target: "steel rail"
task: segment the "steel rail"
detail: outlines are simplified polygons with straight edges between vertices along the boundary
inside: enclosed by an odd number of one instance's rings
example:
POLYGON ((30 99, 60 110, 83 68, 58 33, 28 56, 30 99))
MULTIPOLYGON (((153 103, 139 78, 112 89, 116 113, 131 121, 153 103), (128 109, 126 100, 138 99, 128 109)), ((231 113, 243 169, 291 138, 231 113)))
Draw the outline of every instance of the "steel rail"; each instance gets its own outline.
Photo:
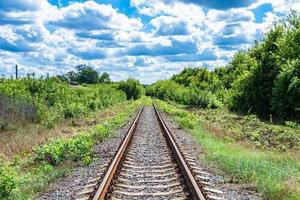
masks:
POLYGON ((161 126, 168 144, 171 149, 176 161, 185 180, 191 193, 191 198, 194 200, 206 200, 206 199, 198 185, 191 172, 182 155, 174 139, 173 135, 167 126, 165 122, 156 108, 154 104, 153 105, 153 106, 157 115, 158 120, 161 126))
POLYGON ((120 147, 108 169, 102 181, 93 198, 93 200, 104 200, 107 193, 112 182, 114 176, 123 159, 124 159, 125 153, 130 142, 132 138, 133 134, 135 130, 141 114, 144 108, 145 107, 141 107, 134 120, 126 134, 125 138, 120 146, 120 147))

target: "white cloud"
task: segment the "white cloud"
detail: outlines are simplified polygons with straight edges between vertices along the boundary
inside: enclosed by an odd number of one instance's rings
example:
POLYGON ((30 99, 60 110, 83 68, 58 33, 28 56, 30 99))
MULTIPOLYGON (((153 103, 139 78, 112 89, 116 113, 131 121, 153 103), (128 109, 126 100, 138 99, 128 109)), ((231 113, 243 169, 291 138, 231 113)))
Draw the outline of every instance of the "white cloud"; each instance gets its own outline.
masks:
POLYGON ((97 30, 105 29, 128 30, 137 30, 142 29, 143 25, 139 19, 133 18, 128 18, 126 15, 119 13, 110 5, 99 4, 93 1, 87 1, 83 3, 75 3, 61 9, 59 14, 60 16, 51 23, 52 25, 66 27, 72 29, 97 30))
POLYGON ((179 17, 165 16, 160 16, 155 18, 150 21, 150 24, 154 26, 155 30, 154 31, 156 35, 186 35, 190 33, 190 30, 191 28, 188 21, 186 21, 179 17))
POLYGON ((300 11, 300 1, 298 0, 259 0, 260 4, 269 3, 272 5, 274 11, 277 12, 285 14, 289 12, 291 9, 295 10, 300 11))

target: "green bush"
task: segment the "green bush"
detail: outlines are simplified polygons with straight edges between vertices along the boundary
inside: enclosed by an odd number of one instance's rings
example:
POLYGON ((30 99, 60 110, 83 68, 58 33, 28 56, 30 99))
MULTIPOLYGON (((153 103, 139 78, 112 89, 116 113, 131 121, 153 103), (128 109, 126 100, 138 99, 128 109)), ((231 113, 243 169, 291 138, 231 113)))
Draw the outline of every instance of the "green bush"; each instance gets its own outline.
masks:
POLYGON ((33 148, 34 158, 37 161, 44 161, 48 163, 53 165, 57 165, 63 161, 64 161, 67 155, 66 152, 68 144, 68 140, 62 139, 58 139, 42 146, 37 147, 33 148))
POLYGON ((4 198, 10 195, 13 190, 16 186, 16 181, 15 176, 11 169, 7 167, 0 163, 0 198, 4 198))
POLYGON ((59 103, 57 104, 53 105, 55 106, 49 108, 48 111, 45 112, 45 117, 47 120, 48 121, 43 121, 43 124, 47 126, 46 127, 50 129, 51 128, 56 127, 54 126, 65 118, 64 111, 64 110, 63 106, 59 103))
POLYGON ((101 125, 97 125, 94 129, 92 133, 94 138, 99 141, 103 140, 103 138, 107 137, 109 132, 109 128, 108 125, 103 124, 105 125, 99 124, 101 125))
POLYGON ((42 79, 25 78, 17 80, 2 80, 0 87, 0 109, 0 118, 3 118, 7 122, 12 122, 13 120, 24 121, 24 119, 35 122, 39 122, 45 125, 49 128, 53 128, 58 123, 66 118, 79 117, 83 116, 89 112, 104 108, 126 100, 126 94, 115 87, 117 86, 110 84, 99 84, 74 87, 67 84, 55 78, 42 79))
POLYGON ((159 81, 148 87, 147 86, 147 90, 146 94, 150 96, 156 97, 163 100, 170 100, 178 103, 187 105, 192 106, 204 108, 217 108, 222 106, 222 102, 217 99, 217 96, 210 91, 194 87, 186 87, 175 82, 171 80, 168 80, 164 81, 159 81))
POLYGON ((82 159, 86 156, 90 154, 94 143, 92 138, 91 135, 87 134, 86 135, 82 134, 72 139, 58 139, 51 142, 45 145, 37 147, 33 149, 34 155, 35 160, 38 161, 46 162, 53 165, 57 165, 66 160, 69 160, 78 161, 82 159))
POLYGON ((78 136, 75 138, 68 141, 67 144, 66 152, 65 152, 68 158, 68 159, 72 159, 73 161, 77 161, 81 160, 89 155, 94 144, 93 139, 90 135, 86 135, 82 134, 83 135, 78 136))
POLYGON ((56 139, 44 145, 33 148, 33 157, 36 162, 44 162, 48 163, 52 165, 58 165, 66 160, 81 161, 87 165, 91 160, 90 156, 92 152, 93 145, 97 142, 101 142, 105 138, 106 138, 111 130, 115 128, 124 123, 134 109, 136 107, 132 106, 126 110, 119 112, 114 116, 107 121, 94 127, 92 130, 86 133, 82 133, 72 138, 56 139))
POLYGON ((222 106, 222 104, 212 92, 203 90, 190 90, 189 94, 187 97, 186 104, 202 108, 217 108, 222 106))
POLYGON ((280 118, 285 119, 292 118, 296 118, 300 116, 300 99, 299 101, 300 93, 300 60, 297 60, 292 63, 287 65, 282 71, 277 78, 274 83, 272 103, 272 108, 277 114, 280 118))
POLYGON ((123 81, 119 82, 118 87, 118 88, 126 93, 127 99, 127 100, 134 99, 136 100, 137 99, 141 98, 144 94, 144 88, 139 82, 139 81, 132 78, 130 78, 125 81, 123 81))
POLYGON ((183 117, 180 117, 179 119, 179 123, 183 129, 184 128, 193 129, 198 123, 198 121, 194 116, 190 115, 187 116, 183 117))

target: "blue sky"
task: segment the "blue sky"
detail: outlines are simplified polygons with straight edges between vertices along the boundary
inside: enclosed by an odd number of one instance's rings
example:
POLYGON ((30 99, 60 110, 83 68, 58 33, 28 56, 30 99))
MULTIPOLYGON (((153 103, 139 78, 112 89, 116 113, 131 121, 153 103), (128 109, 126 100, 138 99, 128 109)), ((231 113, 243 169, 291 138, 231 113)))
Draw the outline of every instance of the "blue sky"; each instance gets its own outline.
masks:
POLYGON ((79 64, 89 64, 100 72, 109 72, 113 80, 118 80, 134 77, 145 83, 152 83, 158 80, 167 78, 180 71, 185 67, 205 67, 212 69, 217 66, 225 65, 237 51, 249 48, 255 40, 259 40, 274 20, 285 16, 291 8, 300 10, 300 0, 229 0, 225 1, 213 0, 96 0, 92 1, 80 0, 9 0, 0 0, 0 75, 9 76, 13 74, 14 65, 18 64, 22 75, 34 72, 39 75, 48 74, 53 75, 65 73, 79 64))

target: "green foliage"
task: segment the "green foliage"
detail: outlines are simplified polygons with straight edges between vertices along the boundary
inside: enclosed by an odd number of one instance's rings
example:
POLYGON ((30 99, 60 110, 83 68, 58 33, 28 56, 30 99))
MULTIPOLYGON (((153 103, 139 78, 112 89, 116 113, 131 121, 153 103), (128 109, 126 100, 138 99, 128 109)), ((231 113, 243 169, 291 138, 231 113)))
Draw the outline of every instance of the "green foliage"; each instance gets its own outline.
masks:
MULTIPOLYGON (((109 116, 105 116, 106 120, 100 124, 97 125, 89 131, 81 133, 71 138, 55 139, 43 145, 34 148, 33 153, 24 158, 18 157, 8 165, 5 165, 1 160, 0 165, 0 200, 3 197, 8 200, 23 199, 35 199, 37 195, 48 187, 50 183, 71 172, 74 162, 79 162, 87 166, 93 162, 93 147, 95 143, 103 141, 111 133, 113 129, 117 128, 123 125, 128 121, 129 117, 133 115, 145 99, 135 101, 129 101, 115 107, 110 108, 105 111, 110 113, 109 116)), ((146 101, 150 101, 148 98, 146 101)))
POLYGON ((93 133, 93 137, 99 141, 100 141, 104 138, 108 136, 109 130, 109 129, 108 125, 102 124, 98 125, 94 128, 92 135, 93 133))
POLYGON ((78 71, 77 75, 76 73, 76 78, 77 82, 81 84, 83 83, 92 84, 96 84, 98 82, 99 78, 99 73, 91 67, 86 65, 78 65, 80 66, 76 66, 76 68, 78 71))
MULTIPOLYGON (((198 89, 197 87, 187 87, 177 83, 175 81, 169 80, 165 80, 167 81, 159 81, 152 85, 146 88, 147 90, 147 95, 153 96, 163 100, 170 100, 182 104, 193 106, 205 108, 215 108, 220 107, 222 106, 222 102, 218 100, 215 94, 214 94, 210 91, 198 89)), ((180 78, 179 74, 176 78, 176 80, 180 78)))
MULTIPOLYGON (((269 151, 258 151, 253 149, 244 147, 240 144, 236 144, 233 139, 223 138, 225 139, 219 138, 206 131, 200 126, 199 122, 203 122, 203 115, 196 115, 181 108, 175 104, 170 105, 170 104, 160 101, 156 101, 156 104, 164 111, 175 117, 176 121, 191 134, 201 146, 203 148, 207 161, 216 164, 221 169, 232 175, 237 180, 251 182, 256 185, 258 190, 264 199, 279 199, 292 200, 299 199, 300 192, 299 189, 300 184, 299 180, 300 174, 299 168, 300 164, 298 160, 290 156, 289 154, 269 151), (192 126, 189 124, 195 124, 192 126)), ((244 119, 257 124, 258 119, 252 115, 244 119)), ((214 114, 210 113, 211 114, 204 117, 216 118, 214 114)), ((219 117, 218 120, 222 120, 219 117)), ((224 112, 222 116, 224 117, 224 112)))
POLYGON ((250 141, 258 147, 261 148, 270 148, 283 151, 287 150, 296 149, 300 149, 300 130, 297 123, 292 121, 286 122, 286 125, 278 125, 272 124, 262 121, 254 115, 248 115, 244 116, 235 114, 225 110, 226 109, 214 109, 216 110, 208 109, 198 109, 194 111, 199 115, 202 123, 206 124, 210 124, 215 127, 218 127, 225 130, 230 133, 230 137, 236 140, 245 140, 250 141))
MULTIPOLYGON (((299 57, 300 47, 299 43, 300 27, 300 18, 299 14, 292 12, 285 20, 277 22, 265 36, 262 41, 258 43, 246 53, 248 57, 247 62, 253 63, 251 68, 245 71, 245 75, 241 76, 234 80, 233 93, 231 107, 235 110, 255 113, 266 118, 270 113, 274 113, 279 119, 297 119, 299 116, 299 97, 300 93, 299 74, 299 57)), ((237 58, 233 58, 233 62, 236 62, 237 58)), ((238 63, 242 63, 240 60, 238 63)))
POLYGON ((72 138, 56 139, 44 145, 33 148, 33 157, 36 162, 44 162, 48 163, 52 165, 58 165, 67 160, 76 161, 81 161, 87 165, 91 160, 90 156, 92 152, 93 145, 97 142, 101 142, 104 138, 108 137, 109 132, 114 128, 118 127, 126 121, 131 113, 136 109, 134 104, 119 112, 107 121, 94 127, 92 130, 87 133, 82 133, 72 138))
POLYGON ((285 119, 288 118, 297 118, 297 116, 300 116, 300 60, 297 60, 292 63, 287 65, 287 66, 279 75, 276 79, 274 83, 272 103, 272 109, 281 117, 285 119))
POLYGON ((55 165, 59 164, 60 163, 66 158, 66 154, 68 143, 68 141, 62 139, 60 140, 56 140, 42 146, 33 148, 33 152, 35 156, 35 160, 38 161, 44 161, 50 164, 55 165))
POLYGON ((267 119, 271 113, 274 117, 274 121, 282 122, 287 119, 294 120, 299 120, 300 112, 300 41, 300 15, 293 10, 289 16, 270 27, 270 31, 265 34, 262 40, 255 43, 250 49, 236 53, 230 62, 224 67, 216 68, 212 71, 202 68, 187 68, 167 81, 158 81, 147 88, 147 95, 159 98, 165 100, 169 100, 186 105, 204 108, 217 108, 225 105, 232 110, 246 114, 255 114, 262 118, 267 119))
POLYGON ((159 98, 159 99, 168 100, 174 101, 180 103, 184 103, 185 101, 185 94, 188 92, 186 87, 183 86, 175 82, 170 80, 165 80, 167 81, 159 81, 152 85, 147 87, 146 90, 146 94, 152 96, 159 98))
POLYGON ((144 94, 144 88, 139 82, 139 81, 132 78, 130 78, 125 81, 122 81, 118 83, 118 88, 126 93, 127 98, 128 100, 132 99, 136 99, 134 100, 141 98, 144 94))
POLYGON ((34 156, 35 161, 44 162, 46 162, 52 165, 57 165, 66 160, 78 161, 88 156, 91 152, 92 147, 94 143, 93 140, 92 135, 88 134, 81 134, 81 135, 74 137, 76 138, 68 139, 57 139, 49 143, 42 146, 35 147, 33 150, 34 156))
POLYGON ((56 77, 65 82, 68 82, 74 84, 88 84, 105 83, 109 83, 111 82, 109 74, 105 72, 104 73, 100 75, 98 71, 97 71, 92 67, 88 65, 82 64, 75 67, 76 71, 70 71, 68 72, 64 75, 59 75, 56 77))
POLYGON ((15 176, 12 170, 6 166, 3 165, 5 164, 0 163, 0 198, 4 198, 10 195, 12 191, 16 186, 16 183, 15 176))
POLYGON ((192 129, 196 127, 199 122, 195 116, 193 115, 188 115, 184 117, 180 117, 178 121, 182 128, 187 128, 192 129))
POLYGON ((5 108, 0 110, 0 118, 10 122, 14 119, 22 120, 25 118, 30 119, 35 122, 39 122, 46 125, 50 129, 65 118, 80 117, 92 111, 98 110, 117 103, 126 100, 126 96, 124 92, 116 89, 114 85, 104 84, 99 84, 74 87, 62 82, 56 78, 40 79, 25 78, 18 80, 3 80, 0 86, 0 106, 5 108))
POLYGON ((84 156, 82 160, 82 162, 86 165, 90 165, 93 161, 94 160, 90 157, 92 156, 86 155, 88 156, 84 156))
POLYGON ((99 83, 110 83, 111 81, 110 77, 108 73, 104 72, 99 78, 99 83))
POLYGON ((217 99, 216 94, 215 96, 212 92, 204 90, 194 90, 190 89, 188 94, 186 97, 186 104, 202 108, 215 108, 222 107, 222 102, 217 99))
POLYGON ((91 152, 94 142, 93 143, 93 138, 88 135, 84 134, 82 134, 73 139, 72 139, 68 142, 67 147, 66 154, 68 158, 74 160, 72 161, 77 161, 82 160, 82 159, 87 157, 91 152))

